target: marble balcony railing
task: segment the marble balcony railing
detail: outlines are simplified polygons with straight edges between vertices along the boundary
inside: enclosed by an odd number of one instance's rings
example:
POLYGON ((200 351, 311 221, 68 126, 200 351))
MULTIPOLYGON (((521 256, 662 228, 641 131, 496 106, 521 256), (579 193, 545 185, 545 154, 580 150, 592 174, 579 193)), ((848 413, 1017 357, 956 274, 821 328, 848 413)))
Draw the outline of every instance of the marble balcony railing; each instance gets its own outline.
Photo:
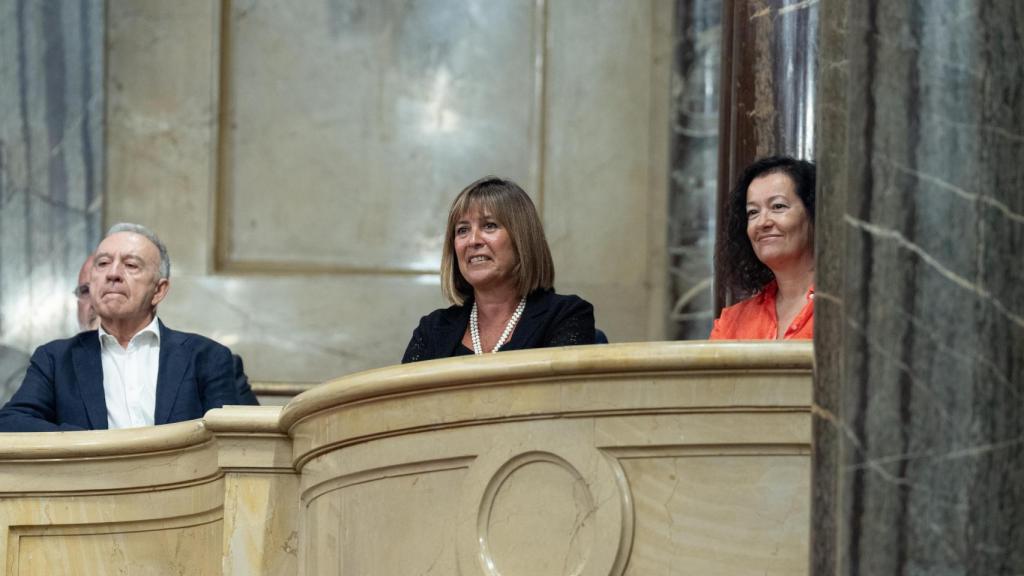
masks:
POLYGON ((809 509, 811 350, 810 344, 693 342, 628 344, 525 351, 387 367, 338 378, 300 395, 283 407, 229 407, 209 412, 203 420, 136 430, 0 435, 0 575, 128 573, 133 574, 504 574, 798 574, 807 572, 809 509))

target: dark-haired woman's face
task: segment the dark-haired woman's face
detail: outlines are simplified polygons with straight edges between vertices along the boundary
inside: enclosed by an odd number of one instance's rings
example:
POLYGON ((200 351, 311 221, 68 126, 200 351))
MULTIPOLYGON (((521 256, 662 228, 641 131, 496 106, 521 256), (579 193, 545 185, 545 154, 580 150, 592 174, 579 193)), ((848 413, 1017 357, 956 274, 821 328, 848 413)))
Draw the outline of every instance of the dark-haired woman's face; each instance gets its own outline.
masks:
POLYGON ((753 179, 747 191, 746 213, 747 217, 747 234, 757 258, 773 271, 807 259, 813 260, 813 225, 805 206, 796 193, 794 182, 787 174, 773 173, 753 179))

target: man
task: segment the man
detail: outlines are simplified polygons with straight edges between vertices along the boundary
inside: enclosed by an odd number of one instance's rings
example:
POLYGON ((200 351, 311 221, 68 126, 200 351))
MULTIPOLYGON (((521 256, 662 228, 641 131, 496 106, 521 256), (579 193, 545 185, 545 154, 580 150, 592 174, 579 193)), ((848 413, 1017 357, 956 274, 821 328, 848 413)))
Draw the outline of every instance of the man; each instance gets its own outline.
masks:
POLYGON ((89 283, 94 256, 90 255, 83 264, 79 272, 77 285, 73 292, 77 299, 77 318, 80 331, 96 330, 99 326, 99 320, 93 307, 89 287, 89 283))
MULTIPOLYGON (((90 255, 83 264, 80 270, 77 285, 73 292, 77 299, 77 318, 80 331, 95 330, 99 328, 99 320, 93 307, 89 287, 89 283, 93 260, 93 255, 90 255)), ((237 355, 233 355, 235 377, 239 403, 245 405, 259 405, 258 399, 252 391, 245 373, 241 358, 237 355)))
POLYGON ((0 411, 0 431, 50 431, 121 428, 170 423, 198 418, 211 408, 238 403, 232 355, 226 347, 199 335, 178 332, 165 327, 156 316, 156 308, 169 291, 170 260, 165 247, 153 232, 137 224, 118 224, 112 227, 93 255, 88 284, 91 303, 100 323, 98 330, 83 332, 72 338, 54 341, 36 350, 18 392, 0 411))

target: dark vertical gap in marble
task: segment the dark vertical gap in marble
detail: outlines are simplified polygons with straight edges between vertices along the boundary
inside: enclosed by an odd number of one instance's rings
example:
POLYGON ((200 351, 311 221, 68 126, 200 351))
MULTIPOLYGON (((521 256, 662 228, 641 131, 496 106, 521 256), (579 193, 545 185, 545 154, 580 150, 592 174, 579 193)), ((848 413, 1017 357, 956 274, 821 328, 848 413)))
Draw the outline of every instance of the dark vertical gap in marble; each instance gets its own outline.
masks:
MULTIPOLYGON (((897 480, 904 481, 908 478, 907 469, 910 464, 908 455, 912 454, 913 434, 913 378, 907 370, 900 370, 897 383, 899 403, 899 453, 904 455, 897 466, 897 480)), ((908 516, 912 483, 902 482, 896 488, 896 525, 899 529, 896 538, 896 566, 905 567, 908 559, 908 542, 912 529, 912 522, 908 516)), ((913 158, 915 151, 915 142, 919 142, 922 135, 918 118, 921 104, 916 90, 907 90, 904 112, 909 134, 905 141, 907 158, 913 158)), ((919 290, 918 275, 919 258, 909 260, 900 291, 899 301, 904 310, 914 317, 915 297, 919 290)), ((915 331, 909 328, 900 342, 900 363, 904 366, 914 366, 915 331)), ((922 30, 919 9, 911 5, 909 30, 911 39, 918 46, 922 46, 922 30)), ((916 226, 915 202, 906 203, 906 213, 903 223, 903 229, 911 240, 916 226)), ((909 67, 908 83, 913 86, 920 85, 920 65, 909 67)), ((918 193, 918 180, 910 180, 908 193, 914 197, 918 193)))
MULTIPOLYGON (((899 453, 905 456, 898 462, 896 478, 901 482, 896 488, 897 508, 896 566, 905 567, 910 559, 909 547, 914 523, 910 516, 911 496, 913 483, 905 481, 910 476, 908 472, 912 462, 909 456, 914 453, 914 376, 908 369, 898 370, 899 431, 900 446, 899 453)), ((917 316, 916 296, 922 285, 919 279, 920 258, 909 259, 902 283, 898 289, 901 293, 898 300, 902 309, 909 312, 909 319, 901 323, 905 326, 905 336, 899 341, 900 350, 899 361, 903 367, 915 366, 916 339, 917 333, 909 324, 911 319, 917 316)), ((904 142, 906 159, 915 158, 918 144, 923 136, 919 117, 921 105, 918 90, 905 90, 904 114, 907 130, 907 137, 904 142)), ((922 15, 918 2, 912 2, 909 8, 909 23, 907 28, 912 42, 921 49, 923 45, 922 15)), ((905 204, 906 211, 902 227, 905 235, 913 241, 917 225, 917 202, 911 201, 905 204)), ((908 66, 908 86, 920 86, 920 60, 914 65, 908 66)), ((908 179, 904 189, 908 197, 915 198, 920 194, 918 179, 908 179)))
MULTIPOLYGON (((19 90, 19 109, 21 121, 22 144, 24 148, 25 165, 24 200, 23 210, 26 227, 23 256, 26 269, 24 277, 31 277, 34 248, 34 240, 30 225, 32 221, 32 200, 31 195, 34 188, 33 150, 31 132, 29 124, 29 117, 28 39, 30 30, 26 9, 27 0, 18 0, 17 7, 18 33, 18 68, 19 90)), ((27 287, 28 301, 32 303, 34 294, 33 284, 30 280, 27 287)))
MULTIPOLYGON (((68 230, 68 182, 64 139, 67 135, 67 88, 66 78, 68 73, 65 52, 63 13, 64 2, 49 2, 42 5, 42 27, 44 42, 45 117, 47 141, 48 175, 45 213, 56 230, 68 230)), ((44 237, 50 244, 47 251, 49 257, 45 260, 52 278, 59 278, 69 258, 69 243, 57 235, 49 234, 44 237)))
POLYGON ((80 124, 80 132, 82 151, 82 162, 84 171, 83 194, 83 206, 87 220, 82 241, 88 246, 88 250, 92 250, 91 242, 98 231, 94 231, 89 211, 92 206, 96 196, 96 173, 91 131, 93 125, 92 104, 93 93, 92 88, 92 41, 89 24, 92 17, 89 0, 79 0, 79 32, 81 36, 80 48, 81 66, 81 79, 82 91, 81 102, 82 120, 80 124))
POLYGON ((1024 291, 1021 270, 1024 236, 1024 172, 1024 78, 1024 40, 1024 9, 1019 2, 1008 5, 981 3, 978 7, 978 66, 984 73, 978 128, 984 128, 977 163, 998 169, 990 170, 991 184, 977 191, 980 196, 977 203, 984 241, 977 255, 983 265, 978 276, 978 287, 988 292, 990 301, 981 301, 976 330, 978 340, 1001 344, 992 347, 989 363, 974 370, 973 388, 978 390, 973 412, 990 414, 980 439, 989 449, 979 451, 971 479, 968 520, 971 547, 988 553, 971 555, 969 568, 973 573, 1002 574, 1024 573, 1024 421, 1020 387, 1024 380, 1024 325, 1024 291), (994 203, 1003 204, 1005 211, 996 208, 994 203))
MULTIPOLYGON (((734 25, 737 0, 722 0, 721 19, 720 67, 719 86, 719 147, 717 167, 716 222, 725 222, 729 191, 734 167, 734 160, 732 152, 735 143, 734 120, 736 104, 732 88, 735 68, 735 43, 734 25)), ((719 275, 713 275, 714 315, 717 316, 721 309, 729 304, 726 287, 718 281, 719 275)), ((725 227, 716 225, 714 236, 715 246, 726 240, 725 227)))
MULTIPOLYGON (((878 28, 878 8, 876 0, 867 0, 856 9, 866 10, 863 35, 851 34, 850 42, 861 42, 865 52, 865 83, 862 88, 865 102, 862 125, 852 129, 860 131, 857 145, 851 146, 850 154, 860 154, 860 170, 854 181, 862 193, 856 216, 863 220, 870 220, 872 192, 874 188, 873 153, 875 138, 876 95, 876 63, 878 28)), ((859 288, 859 301, 855 303, 855 311, 859 313, 855 321, 859 327, 854 336, 857 358, 850 361, 857 364, 852 373, 863 379, 869 372, 871 358, 869 352, 870 291, 863 288, 871 285, 874 242, 868 233, 861 231, 860 238, 863 248, 856 281, 859 288)), ((846 557, 849 574, 861 574, 862 540, 866 527, 859 521, 865 517, 868 478, 869 470, 863 466, 856 466, 852 472, 850 512, 852 518, 848 536, 850 540, 846 557)), ((858 450, 862 456, 868 451, 867 413, 871 389, 867 382, 861 381, 857 389, 856 403, 850 429, 859 443, 858 450)), ((846 419, 848 414, 841 410, 840 419, 846 419)))
POLYGON ((66 203, 68 183, 66 171, 63 138, 67 112, 65 101, 67 69, 65 59, 64 35, 58 32, 63 28, 62 17, 62 2, 43 3, 43 28, 45 40, 44 64, 47 140, 50 159, 48 163, 49 175, 49 192, 51 201, 62 204, 66 203))

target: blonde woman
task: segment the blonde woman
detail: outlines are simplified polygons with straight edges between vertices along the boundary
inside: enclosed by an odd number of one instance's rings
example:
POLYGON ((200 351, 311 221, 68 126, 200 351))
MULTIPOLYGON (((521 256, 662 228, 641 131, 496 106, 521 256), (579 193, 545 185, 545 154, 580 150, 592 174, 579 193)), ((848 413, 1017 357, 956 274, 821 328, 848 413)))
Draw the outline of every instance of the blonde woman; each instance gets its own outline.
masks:
POLYGON ((496 351, 595 343, 593 306, 576 295, 558 295, 553 291, 554 267, 540 219, 530 197, 513 181, 490 176, 472 183, 457 196, 450 209, 441 266, 442 293, 452 305, 423 317, 414 332, 403 358, 403 363, 456 356, 490 353, 496 351))

